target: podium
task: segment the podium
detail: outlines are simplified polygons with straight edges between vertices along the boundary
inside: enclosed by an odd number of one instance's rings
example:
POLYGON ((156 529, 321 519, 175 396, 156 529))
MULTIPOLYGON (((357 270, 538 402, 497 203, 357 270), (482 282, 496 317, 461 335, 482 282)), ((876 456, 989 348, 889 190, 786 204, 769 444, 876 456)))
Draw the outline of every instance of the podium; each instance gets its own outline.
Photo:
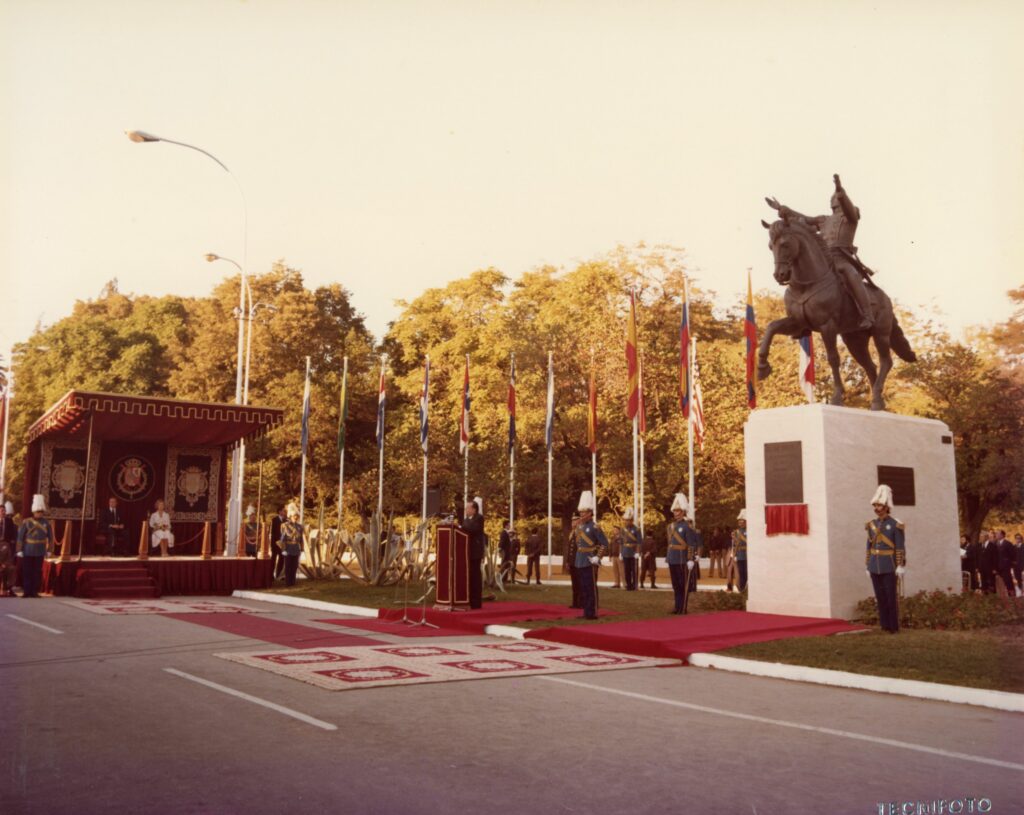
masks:
POLYGON ((452 611, 469 609, 470 600, 469 581, 469 535, 455 525, 443 525, 436 528, 436 596, 435 609, 452 611))

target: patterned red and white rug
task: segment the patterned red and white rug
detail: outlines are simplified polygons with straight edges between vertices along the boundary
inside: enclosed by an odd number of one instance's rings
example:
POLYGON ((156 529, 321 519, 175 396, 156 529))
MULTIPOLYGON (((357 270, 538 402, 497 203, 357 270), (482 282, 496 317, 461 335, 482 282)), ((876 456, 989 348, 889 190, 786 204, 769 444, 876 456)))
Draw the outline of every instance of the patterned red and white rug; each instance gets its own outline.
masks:
POLYGON ((91 599, 69 599, 62 602, 80 609, 99 614, 171 614, 194 613, 271 613, 265 610, 250 608, 224 601, 197 598, 192 600, 186 599, 147 599, 141 600, 91 599))
POLYGON ((348 690, 362 688, 576 672, 680 665, 680 660, 636 657, 554 643, 538 643, 494 640, 433 645, 383 645, 215 654, 220 658, 306 682, 326 690, 348 690))

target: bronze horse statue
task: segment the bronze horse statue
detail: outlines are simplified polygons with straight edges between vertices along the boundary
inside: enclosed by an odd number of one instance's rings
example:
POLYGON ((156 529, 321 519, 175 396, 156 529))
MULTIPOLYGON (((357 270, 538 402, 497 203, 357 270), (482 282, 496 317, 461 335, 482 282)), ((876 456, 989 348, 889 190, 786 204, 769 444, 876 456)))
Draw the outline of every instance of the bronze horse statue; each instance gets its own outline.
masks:
POLYGON ((908 362, 916 361, 916 357, 896 319, 890 298, 870 280, 862 284, 867 286, 873 319, 872 328, 859 328, 862 317, 836 270, 832 254, 819 232, 803 218, 785 216, 770 225, 762 220, 762 225, 769 231, 769 245, 774 257, 776 282, 787 287, 784 299, 787 316, 768 325, 758 350, 758 376, 763 379, 772 373, 768 358, 773 338, 778 333, 797 338, 813 331, 821 335, 833 377, 832 405, 843 405, 844 392, 836 338, 841 336, 849 352, 865 371, 872 386, 871 410, 885 410, 883 391, 886 378, 893 364, 891 350, 908 362), (880 360, 877 368, 868 349, 872 338, 880 360))

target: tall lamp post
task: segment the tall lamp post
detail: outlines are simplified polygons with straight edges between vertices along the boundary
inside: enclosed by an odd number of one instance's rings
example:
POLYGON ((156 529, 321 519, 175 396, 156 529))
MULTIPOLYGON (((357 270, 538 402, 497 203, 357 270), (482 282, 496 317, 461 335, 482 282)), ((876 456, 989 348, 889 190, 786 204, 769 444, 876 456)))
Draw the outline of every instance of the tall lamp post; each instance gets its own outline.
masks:
MULTIPOLYGON (((243 213, 243 264, 234 263, 240 270, 242 281, 240 288, 239 317, 237 344, 235 404, 243 404, 243 360, 244 330, 242 317, 246 312, 246 292, 248 285, 245 269, 247 258, 247 230, 248 216, 247 205, 243 190, 237 178, 222 161, 207 151, 190 144, 161 137, 138 130, 125 131, 129 139, 136 143, 147 143, 162 142, 186 148, 201 153, 215 162, 231 177, 236 186, 242 203, 243 213)), ((226 540, 228 547, 234 546, 238 536, 241 514, 241 487, 244 474, 244 458, 241 446, 232 452, 232 473, 231 496, 229 502, 228 525, 226 540)))

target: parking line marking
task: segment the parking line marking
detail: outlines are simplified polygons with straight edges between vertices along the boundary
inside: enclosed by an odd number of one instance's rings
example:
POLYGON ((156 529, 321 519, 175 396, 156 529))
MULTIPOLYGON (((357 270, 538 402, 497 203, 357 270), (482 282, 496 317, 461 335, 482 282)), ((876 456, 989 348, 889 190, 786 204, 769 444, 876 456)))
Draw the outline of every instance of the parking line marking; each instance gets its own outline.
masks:
POLYGON ((63 634, 63 631, 53 628, 31 620, 21 617, 17 615, 8 613, 6 616, 17 621, 40 628, 54 634, 63 634))
POLYGON ((188 673, 172 668, 163 668, 166 672, 221 692, 270 709, 327 731, 337 731, 337 726, 271 702, 188 673))
POLYGON ((946 750, 918 744, 842 730, 776 719, 750 714, 720 709, 613 688, 600 686, 557 677, 540 676, 534 678, 613 694, 648 702, 653 702, 700 712, 743 720, 834 736, 910 750, 948 758, 973 762, 1018 771, 1024 771, 1024 765, 1006 761, 946 750))

